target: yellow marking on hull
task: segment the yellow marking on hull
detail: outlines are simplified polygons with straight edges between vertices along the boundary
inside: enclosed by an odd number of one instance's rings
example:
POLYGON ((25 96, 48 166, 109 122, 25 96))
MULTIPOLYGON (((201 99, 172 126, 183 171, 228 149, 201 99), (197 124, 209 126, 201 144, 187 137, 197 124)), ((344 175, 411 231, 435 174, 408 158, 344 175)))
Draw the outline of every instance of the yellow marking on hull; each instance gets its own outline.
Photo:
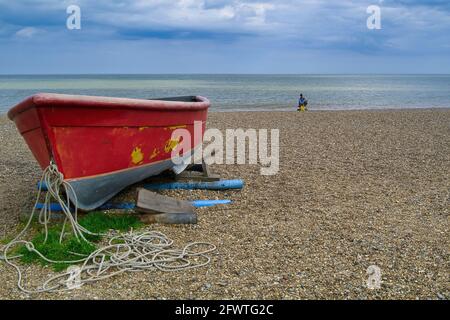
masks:
POLYGON ((145 131, 143 130, 148 129, 148 127, 144 126, 146 127, 139 127, 139 131, 145 131))
POLYGON ((135 147, 131 154, 132 163, 135 165, 138 165, 142 163, 144 159, 144 155, 142 152, 141 148, 137 147, 135 147))
POLYGON ((151 160, 158 156, 160 152, 157 148, 154 148, 154 149, 150 157, 150 161, 151 160))
MULTIPOLYGON (((91 179, 99 177, 104 177, 108 176, 112 174, 115 174, 123 172, 130 172, 131 170, 135 170, 138 168, 134 167, 128 167, 130 168, 126 168, 106 173, 99 174, 95 174, 87 176, 65 179, 66 181, 71 182, 85 181, 91 179)), ((155 165, 156 164, 161 163, 172 160, 159 160, 151 163, 147 163, 143 164, 143 166, 150 167, 155 165)), ((192 150, 187 152, 182 155, 184 157, 190 155, 194 150, 195 149, 190 149, 192 150)))
POLYGON ((171 126, 164 128, 167 130, 174 130, 178 129, 185 128, 188 126, 186 125, 178 125, 176 126, 171 126))
POLYGON ((164 149, 165 152, 168 153, 175 149, 178 144, 180 143, 181 137, 177 138, 179 139, 170 139, 167 141, 165 146, 164 149))

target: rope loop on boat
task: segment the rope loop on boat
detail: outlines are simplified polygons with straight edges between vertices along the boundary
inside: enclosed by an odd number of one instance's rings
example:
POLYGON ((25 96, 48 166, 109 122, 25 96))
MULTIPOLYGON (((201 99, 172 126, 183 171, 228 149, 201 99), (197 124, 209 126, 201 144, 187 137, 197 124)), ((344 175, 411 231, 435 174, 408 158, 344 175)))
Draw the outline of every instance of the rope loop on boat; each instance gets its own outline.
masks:
POLYGON ((0 260, 4 260, 7 264, 15 268, 18 276, 17 287, 22 291, 29 294, 36 293, 66 291, 81 287, 84 284, 108 278, 124 272, 136 272, 150 270, 158 270, 168 272, 178 271, 206 266, 210 263, 211 259, 208 254, 216 250, 216 245, 204 242, 197 242, 189 243, 181 249, 173 248, 173 240, 162 233, 157 231, 151 231, 119 233, 115 231, 104 234, 92 233, 78 223, 77 203, 76 194, 70 184, 65 181, 63 175, 52 160, 48 167, 43 171, 36 200, 29 218, 23 230, 10 242, 3 249, 3 256, 0 256, 0 260), (53 198, 60 205, 65 216, 59 240, 61 244, 64 238, 66 225, 69 224, 73 234, 79 241, 90 242, 86 239, 85 234, 103 236, 108 240, 107 245, 97 249, 89 255, 73 252, 69 253, 82 258, 76 260, 64 261, 55 261, 46 257, 36 249, 33 243, 25 240, 21 240, 30 227, 37 210, 36 205, 41 198, 43 184, 47 185, 48 191, 45 195, 44 204, 38 215, 38 222, 43 225, 45 234, 44 243, 48 240, 48 225, 52 216, 50 204, 53 198), (11 261, 22 256, 8 256, 9 249, 18 245, 23 245, 28 251, 36 253, 42 259, 50 263, 72 264, 82 264, 78 266, 72 266, 65 272, 54 276, 45 281, 41 287, 34 289, 27 289, 23 284, 23 274, 19 266, 11 261), (72 211, 68 193, 74 196, 74 208, 72 211), (65 192, 65 197, 61 195, 65 192))

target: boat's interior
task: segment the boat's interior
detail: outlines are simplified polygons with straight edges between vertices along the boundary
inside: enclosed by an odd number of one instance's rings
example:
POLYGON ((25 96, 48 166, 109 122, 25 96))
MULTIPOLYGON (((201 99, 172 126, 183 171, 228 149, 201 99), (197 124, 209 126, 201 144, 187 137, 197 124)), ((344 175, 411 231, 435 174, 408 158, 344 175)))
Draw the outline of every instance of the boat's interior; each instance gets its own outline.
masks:
POLYGON ((154 100, 167 101, 171 101, 188 102, 197 102, 198 100, 196 96, 180 96, 178 97, 171 97, 161 98, 157 98, 147 99, 150 100, 154 100))

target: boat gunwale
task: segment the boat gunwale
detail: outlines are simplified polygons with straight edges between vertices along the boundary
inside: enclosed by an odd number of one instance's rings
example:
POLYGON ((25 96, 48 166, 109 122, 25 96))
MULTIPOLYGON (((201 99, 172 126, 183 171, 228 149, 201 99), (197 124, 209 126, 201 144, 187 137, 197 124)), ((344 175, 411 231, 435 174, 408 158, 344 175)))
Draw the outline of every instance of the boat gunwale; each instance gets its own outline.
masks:
POLYGON ((101 96, 73 95, 48 93, 39 93, 29 97, 9 110, 8 115, 9 120, 14 120, 15 116, 28 110, 34 108, 74 108, 97 109, 130 109, 156 111, 183 111, 185 112, 194 111, 209 109, 210 103, 207 98, 200 96, 192 96, 198 101, 188 102, 184 101, 162 100, 151 100, 128 98, 109 97, 101 96))

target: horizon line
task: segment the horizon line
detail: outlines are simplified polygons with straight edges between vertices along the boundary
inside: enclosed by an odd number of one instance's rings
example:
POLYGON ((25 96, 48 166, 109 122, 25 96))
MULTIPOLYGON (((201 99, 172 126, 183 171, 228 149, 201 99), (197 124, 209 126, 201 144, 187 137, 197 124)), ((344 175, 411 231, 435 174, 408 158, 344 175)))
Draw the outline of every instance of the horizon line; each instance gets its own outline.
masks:
POLYGON ((369 75, 367 76, 374 75, 374 76, 381 75, 450 75, 450 73, 364 73, 366 72, 358 73, 173 73, 167 72, 169 73, 0 73, 0 76, 92 76, 115 75, 274 75, 272 76, 281 75, 297 75, 301 76, 316 75, 369 75))

